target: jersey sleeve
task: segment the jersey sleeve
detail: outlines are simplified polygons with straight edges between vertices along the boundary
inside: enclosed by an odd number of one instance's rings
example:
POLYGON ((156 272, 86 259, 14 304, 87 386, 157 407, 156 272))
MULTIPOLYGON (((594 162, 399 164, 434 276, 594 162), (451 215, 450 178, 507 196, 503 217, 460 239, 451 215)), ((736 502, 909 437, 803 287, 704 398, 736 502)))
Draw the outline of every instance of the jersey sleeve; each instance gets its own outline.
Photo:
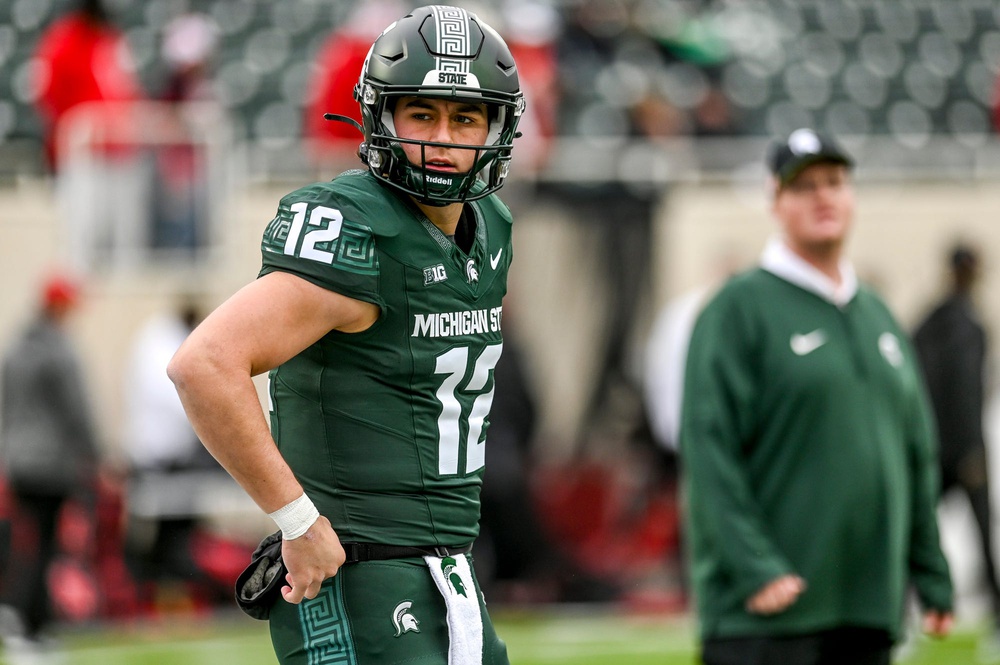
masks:
POLYGON ((278 271, 290 273, 317 285, 351 298, 375 304, 383 309, 385 305, 379 291, 379 267, 375 234, 369 226, 342 211, 349 207, 339 203, 338 197, 316 185, 298 190, 282 198, 274 217, 267 226, 261 243, 262 265, 259 276, 278 271))

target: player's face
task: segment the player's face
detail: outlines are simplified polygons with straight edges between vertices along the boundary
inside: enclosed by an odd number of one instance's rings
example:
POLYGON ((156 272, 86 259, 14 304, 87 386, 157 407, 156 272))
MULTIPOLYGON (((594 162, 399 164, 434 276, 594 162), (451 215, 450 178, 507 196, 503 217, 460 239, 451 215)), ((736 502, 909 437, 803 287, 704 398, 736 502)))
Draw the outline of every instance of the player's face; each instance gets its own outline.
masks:
MULTIPOLYGON (((487 139, 489 127, 486 105, 460 101, 419 97, 401 97, 392 113, 397 136, 404 138, 444 143, 482 146, 487 139)), ((427 170, 460 173, 468 172, 473 168, 477 155, 476 150, 429 146, 423 149, 424 166, 427 170)), ((418 166, 422 163, 421 145, 402 143, 402 147, 410 162, 418 166)))
POLYGON ((854 213, 854 195, 847 167, 834 163, 819 163, 807 167, 790 182, 778 188, 774 198, 773 209, 784 230, 787 239, 794 249, 813 251, 827 247, 839 247, 843 243, 850 228, 854 213))

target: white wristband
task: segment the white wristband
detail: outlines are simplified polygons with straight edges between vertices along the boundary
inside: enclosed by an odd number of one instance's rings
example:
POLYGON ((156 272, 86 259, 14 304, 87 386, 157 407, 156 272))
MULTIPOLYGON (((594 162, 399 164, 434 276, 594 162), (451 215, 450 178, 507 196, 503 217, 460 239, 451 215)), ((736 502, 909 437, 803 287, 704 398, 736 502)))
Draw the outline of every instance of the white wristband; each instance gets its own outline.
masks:
POLYGON ((320 514, 315 506, 305 493, 299 497, 278 510, 267 515, 274 520, 281 531, 284 540, 293 540, 303 535, 316 521, 320 514))

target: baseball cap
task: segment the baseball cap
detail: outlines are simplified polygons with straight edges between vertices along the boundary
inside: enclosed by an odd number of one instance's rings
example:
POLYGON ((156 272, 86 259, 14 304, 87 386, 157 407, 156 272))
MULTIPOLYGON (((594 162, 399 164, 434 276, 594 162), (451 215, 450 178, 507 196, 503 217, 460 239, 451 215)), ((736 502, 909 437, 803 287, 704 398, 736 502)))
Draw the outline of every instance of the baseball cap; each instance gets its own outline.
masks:
POLYGON ((831 137, 823 135, 811 129, 803 128, 791 133, 787 139, 772 145, 768 157, 768 167, 781 184, 787 184, 805 168, 816 163, 829 162, 843 164, 849 168, 853 167, 853 160, 831 137))
POLYGON ((950 258, 951 265, 953 269, 974 269, 978 263, 978 256, 974 249, 966 245, 958 245, 953 248, 950 258))
POLYGON ((79 286, 73 279, 65 275, 57 274, 52 274, 45 279, 42 286, 42 298, 43 304, 46 308, 61 307, 72 307, 79 301, 79 286))

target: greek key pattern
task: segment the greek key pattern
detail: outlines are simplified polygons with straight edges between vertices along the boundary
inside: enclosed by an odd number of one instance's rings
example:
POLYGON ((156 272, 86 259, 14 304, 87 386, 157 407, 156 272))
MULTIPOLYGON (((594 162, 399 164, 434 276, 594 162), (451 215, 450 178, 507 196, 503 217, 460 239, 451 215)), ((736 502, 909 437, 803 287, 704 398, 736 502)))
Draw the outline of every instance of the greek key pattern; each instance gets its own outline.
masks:
POLYGON ((352 272, 362 274, 377 274, 378 268, 374 240, 369 230, 346 224, 342 228, 336 255, 336 266, 352 272))
POLYGON ((357 665, 357 660, 343 603, 339 580, 334 577, 334 583, 324 586, 317 598, 303 601, 299 607, 299 613, 308 665, 357 665))
POLYGON ((437 58, 437 69, 444 71, 459 72, 466 73, 470 71, 470 29, 468 13, 463 9, 436 5, 433 9, 437 38, 436 52, 446 55, 437 58), (447 55, 454 55, 457 59, 448 58, 447 55))
POLYGON ((264 250, 280 253, 282 250, 289 231, 292 216, 287 206, 282 205, 275 216, 268 224, 263 236, 262 245, 264 250))

